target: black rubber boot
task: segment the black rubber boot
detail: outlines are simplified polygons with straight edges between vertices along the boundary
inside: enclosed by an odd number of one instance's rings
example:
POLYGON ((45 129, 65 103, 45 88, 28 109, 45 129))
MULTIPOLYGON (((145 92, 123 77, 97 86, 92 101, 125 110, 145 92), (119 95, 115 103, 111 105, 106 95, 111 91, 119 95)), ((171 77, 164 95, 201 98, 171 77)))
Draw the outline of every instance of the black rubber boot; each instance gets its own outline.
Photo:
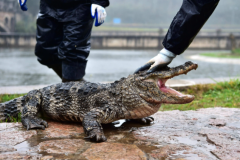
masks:
POLYGON ((57 75, 62 79, 62 65, 58 64, 60 65, 54 65, 49 68, 52 68, 57 75))
POLYGON ((68 82, 74 81, 85 82, 85 80, 83 78, 78 80, 69 80, 62 78, 62 81, 63 83, 68 82))

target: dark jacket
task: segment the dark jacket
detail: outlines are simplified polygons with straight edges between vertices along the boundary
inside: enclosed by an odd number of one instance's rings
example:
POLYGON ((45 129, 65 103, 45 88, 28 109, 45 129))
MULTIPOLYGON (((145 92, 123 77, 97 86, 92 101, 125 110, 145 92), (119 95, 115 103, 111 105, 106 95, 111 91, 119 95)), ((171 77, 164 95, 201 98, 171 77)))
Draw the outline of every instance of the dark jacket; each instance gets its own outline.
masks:
MULTIPOLYGON (((90 9, 92 3, 93 4, 97 4, 103 6, 101 7, 105 7, 109 6, 109 0, 41 0, 40 3, 40 13, 44 15, 48 15, 52 17, 53 17, 60 22, 65 22, 74 20, 75 21, 79 21, 80 14, 82 14, 83 7, 86 7, 90 9)), ((91 14, 90 12, 89 10, 89 14, 91 14)))
POLYGON ((67 6, 70 5, 76 5, 80 3, 84 3, 97 4, 103 6, 101 7, 105 7, 109 6, 109 0, 41 0, 44 1, 49 4, 53 4, 57 6, 55 7, 65 7, 67 4, 67 6))
POLYGON ((217 6, 220 0, 183 0, 183 3, 180 9, 177 14, 174 18, 170 26, 167 34, 164 39, 163 44, 164 48, 165 48, 170 51, 177 55, 179 55, 185 51, 192 42, 195 37, 206 22, 213 12, 217 6))

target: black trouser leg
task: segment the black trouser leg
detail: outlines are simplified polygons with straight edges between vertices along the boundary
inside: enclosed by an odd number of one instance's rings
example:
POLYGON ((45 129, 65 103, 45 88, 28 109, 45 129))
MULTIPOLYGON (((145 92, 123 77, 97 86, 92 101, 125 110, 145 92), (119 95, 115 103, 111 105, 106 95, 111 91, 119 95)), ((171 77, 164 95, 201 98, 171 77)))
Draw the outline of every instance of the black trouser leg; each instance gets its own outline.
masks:
POLYGON ((54 18, 48 15, 40 14, 40 15, 37 20, 37 34, 36 39, 37 43, 35 47, 35 55, 37 56, 38 60, 41 64, 45 65, 54 70, 58 76, 62 79, 62 62, 58 57, 58 47, 61 42, 62 42, 63 38, 62 24, 60 23, 54 18))
POLYGON ((81 8, 81 14, 79 15, 78 20, 71 21, 65 22, 63 24, 63 30, 64 38, 62 42, 59 46, 58 52, 59 56, 58 56, 62 61, 62 78, 66 81, 76 81, 82 79, 84 76, 87 63, 87 58, 89 55, 91 46, 90 39, 93 22, 94 21, 89 13, 90 13, 90 8, 91 8, 89 4, 83 4, 81 8))
POLYGON ((62 65, 60 64, 56 65, 51 66, 51 67, 56 74, 62 79, 62 65))
POLYGON ((182 53, 186 50, 193 40, 202 27, 214 11, 220 0, 183 0, 183 3, 180 9, 177 14, 174 18, 171 24, 167 34, 164 39, 163 44, 164 47, 175 54, 178 55, 182 53))

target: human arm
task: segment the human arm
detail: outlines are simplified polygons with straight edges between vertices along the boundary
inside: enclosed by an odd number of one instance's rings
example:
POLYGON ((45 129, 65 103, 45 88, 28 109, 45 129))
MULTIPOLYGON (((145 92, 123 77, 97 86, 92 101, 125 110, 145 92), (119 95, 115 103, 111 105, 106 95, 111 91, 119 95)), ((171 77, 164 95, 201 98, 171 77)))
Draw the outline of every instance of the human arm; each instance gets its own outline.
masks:
MULTIPOLYGON (((188 47, 192 42, 195 37, 206 22, 213 12, 218 4, 220 0, 183 0, 183 3, 180 9, 174 18, 165 37, 163 41, 163 45, 166 50, 170 52, 176 56, 182 54, 188 47)), ((169 57, 164 56, 161 53, 161 49, 160 53, 149 61, 143 66, 137 69, 135 72, 136 73, 143 70, 149 69, 148 72, 153 72, 155 69, 164 67, 168 65, 175 58, 172 56, 167 56, 169 57)))

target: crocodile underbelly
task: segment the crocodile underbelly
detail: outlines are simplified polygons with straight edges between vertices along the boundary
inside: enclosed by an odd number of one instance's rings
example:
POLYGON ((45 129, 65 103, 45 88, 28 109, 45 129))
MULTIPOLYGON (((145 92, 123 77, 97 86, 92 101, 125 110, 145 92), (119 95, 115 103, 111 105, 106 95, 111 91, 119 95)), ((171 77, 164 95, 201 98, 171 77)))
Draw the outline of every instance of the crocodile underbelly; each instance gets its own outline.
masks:
MULTIPOLYGON (((156 113, 157 111, 158 113, 158 111, 161 106, 161 104, 159 104, 153 107, 151 106, 152 107, 145 105, 141 105, 135 108, 131 111, 130 110, 131 117, 130 119, 138 119, 148 117, 156 113)), ((128 119, 130 118, 126 118, 128 119)))

